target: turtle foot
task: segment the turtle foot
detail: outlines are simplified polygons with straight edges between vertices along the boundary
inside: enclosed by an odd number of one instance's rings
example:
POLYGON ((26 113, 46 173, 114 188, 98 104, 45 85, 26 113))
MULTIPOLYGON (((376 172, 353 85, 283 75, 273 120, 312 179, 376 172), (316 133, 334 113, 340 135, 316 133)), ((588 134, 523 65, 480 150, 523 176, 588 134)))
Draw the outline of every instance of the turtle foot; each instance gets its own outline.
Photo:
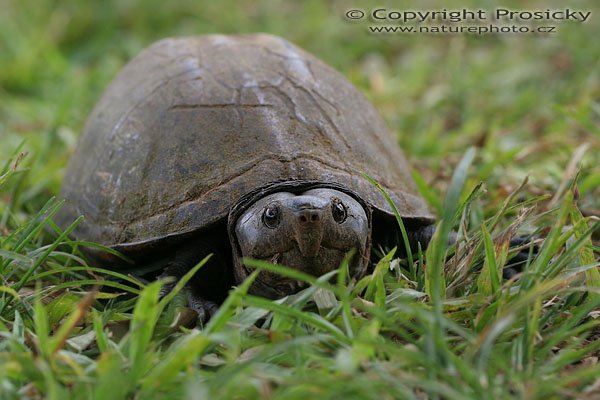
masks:
POLYGON ((198 319, 200 323, 206 323, 209 319, 215 315, 218 309, 218 305, 214 302, 205 299, 190 292, 188 295, 188 304, 190 308, 198 314, 198 319))

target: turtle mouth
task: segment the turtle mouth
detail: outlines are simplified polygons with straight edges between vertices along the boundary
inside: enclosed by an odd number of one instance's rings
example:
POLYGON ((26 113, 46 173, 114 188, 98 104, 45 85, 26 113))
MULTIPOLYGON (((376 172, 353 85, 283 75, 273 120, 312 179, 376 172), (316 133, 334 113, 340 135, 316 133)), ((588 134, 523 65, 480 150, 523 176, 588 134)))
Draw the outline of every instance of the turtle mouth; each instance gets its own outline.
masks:
MULTIPOLYGON (((337 249, 331 249, 321 245, 316 255, 307 257, 302 255, 300 249, 296 247, 287 252, 279 252, 267 257, 261 257, 262 260, 269 262, 275 265, 281 265, 294 270, 315 277, 323 276, 322 275, 338 268, 346 253, 337 249)), ((309 286, 307 282, 294 279, 275 272, 265 271, 261 271, 249 289, 249 293, 258 295, 272 299, 284 297, 298 292, 309 286)), ((254 270, 242 264, 243 272, 246 277, 254 270)))
POLYGON ((299 251, 305 259, 314 259, 318 257, 320 252, 323 248, 323 246, 319 244, 309 244, 305 246, 302 246, 298 245, 298 247, 297 247, 299 251))
MULTIPOLYGON (((310 286, 308 282, 289 278, 276 272, 264 271, 260 271, 254 282, 250 286, 248 293, 273 300, 282 298, 286 296, 294 294, 310 286)), ((280 265, 313 276, 319 276, 323 273, 323 269, 330 270, 334 268, 326 268, 319 260, 318 254, 310 257, 304 257, 298 262, 297 255, 301 253, 297 247, 289 252, 285 253, 276 253, 266 257, 259 258, 274 265, 280 265), (296 262, 290 263, 286 255, 295 254, 295 258, 296 262), (320 268, 309 268, 312 266, 320 266, 320 268), (319 272, 312 269, 319 269, 319 272)), ((243 272, 244 279, 249 276, 254 269, 247 266, 241 262, 240 266, 243 272)), ((318 253, 327 252, 327 248, 320 246, 318 253)))
MULTIPOLYGON (((302 257, 298 248, 284 253, 276 253, 269 257, 261 257, 262 260, 277 265, 281 265, 299 272, 315 277, 321 276, 339 267, 346 256, 348 252, 321 246, 318 255, 313 257, 302 257)), ((297 293, 311 285, 305 281, 290 278, 276 272, 261 270, 255 280, 250 286, 248 293, 274 300, 297 293)), ((354 277, 359 277, 365 272, 366 264, 363 256, 356 253, 350 261, 350 274, 354 277)), ((240 263, 241 276, 240 282, 249 276, 254 269, 240 263)))
POLYGON ((302 290, 308 287, 310 285, 304 281, 292 280, 287 280, 287 279, 277 284, 274 288, 274 292, 277 293, 279 298, 289 295, 297 293, 302 290))
POLYGON ((297 293, 310 285, 307 282, 284 278, 279 275, 261 272, 255 281, 253 282, 248 291, 251 294, 267 298, 273 300, 279 299, 297 293))
MULTIPOLYGON (((275 265, 279 265, 294 269, 299 271, 311 273, 312 272, 306 271, 307 266, 318 264, 317 265, 325 264, 319 259, 323 258, 323 254, 329 252, 336 252, 340 251, 339 249, 326 247, 321 244, 310 253, 306 253, 297 245, 292 247, 286 251, 281 251, 264 256, 261 256, 257 258, 275 265), (296 262, 288 262, 293 259, 296 262)), ((251 272, 244 266, 248 274, 251 272)))

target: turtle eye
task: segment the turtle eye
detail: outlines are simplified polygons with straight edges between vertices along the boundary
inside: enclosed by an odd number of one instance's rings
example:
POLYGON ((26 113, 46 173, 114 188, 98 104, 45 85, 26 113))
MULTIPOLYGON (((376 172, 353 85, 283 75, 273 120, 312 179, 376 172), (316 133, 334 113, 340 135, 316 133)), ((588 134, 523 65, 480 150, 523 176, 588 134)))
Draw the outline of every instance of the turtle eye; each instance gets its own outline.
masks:
POLYGON ((279 207, 274 204, 270 204, 264 210, 262 218, 263 222, 268 228, 273 229, 277 227, 280 221, 280 214, 279 207))
POLYGON ((341 200, 337 198, 333 198, 332 201, 332 213, 333 217, 336 222, 341 224, 342 223, 346 220, 347 216, 347 211, 346 207, 342 202, 341 200))

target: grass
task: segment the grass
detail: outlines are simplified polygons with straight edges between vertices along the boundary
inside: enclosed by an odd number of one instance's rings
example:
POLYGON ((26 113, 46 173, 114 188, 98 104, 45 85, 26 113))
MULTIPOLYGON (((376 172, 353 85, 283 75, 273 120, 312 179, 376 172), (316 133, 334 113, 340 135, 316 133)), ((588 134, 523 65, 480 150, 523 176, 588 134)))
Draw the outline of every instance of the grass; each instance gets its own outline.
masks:
MULTIPOLYGON (((367 34, 367 21, 349 23, 342 18, 344 11, 357 5, 346 2, 297 2, 275 1, 207 3, 195 1, 102 2, 7 0, 0 21, 0 205, 0 398, 212 398, 278 398, 527 399, 598 398, 600 394, 600 281, 597 239, 600 210, 600 59, 598 6, 590 1, 576 2, 568 7, 593 11, 588 23, 562 22, 553 36, 387 35, 367 34), (412 255, 412 263, 396 257, 394 248, 378 249, 374 273, 357 282, 349 280, 344 264, 330 276, 315 278, 265 263, 249 261, 253 268, 270 270, 311 283, 306 291, 275 302, 246 294, 250 279, 235 289, 207 326, 190 328, 191 316, 180 293, 158 302, 159 283, 147 283, 113 272, 89 268, 77 250, 84 243, 72 240, 51 221, 62 203, 56 197, 64 168, 87 115, 103 89, 123 64, 142 48, 160 37, 200 33, 266 31, 287 37, 334 66, 366 93, 388 122, 413 165, 415 180, 440 221, 439 232, 458 231, 458 243, 448 249, 441 233, 427 250, 412 255), (530 233, 543 240, 518 280, 502 281, 500 268, 515 250, 508 247, 511 236, 530 233)), ((562 4, 506 2, 505 7, 536 9, 563 8, 562 4)), ((402 7, 417 9, 443 9, 441 3, 413 3, 402 7)), ((464 1, 465 8, 488 8, 487 2, 464 1)))

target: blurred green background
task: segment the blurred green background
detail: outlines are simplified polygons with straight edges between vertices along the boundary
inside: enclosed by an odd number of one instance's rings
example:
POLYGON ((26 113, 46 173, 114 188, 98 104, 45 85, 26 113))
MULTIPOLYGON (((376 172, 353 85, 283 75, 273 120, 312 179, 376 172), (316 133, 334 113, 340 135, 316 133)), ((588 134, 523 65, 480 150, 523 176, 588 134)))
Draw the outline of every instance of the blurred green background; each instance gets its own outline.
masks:
MULTIPOLYGON (((5 160, 24 139, 29 168, 19 181, 18 199, 11 199, 13 211, 34 211, 59 189, 62 172, 86 118, 105 86, 128 60, 155 40, 170 36, 218 33, 268 32, 287 38, 334 66, 366 93, 389 123, 416 170, 441 195, 454 165, 469 146, 480 147, 473 183, 482 179, 495 190, 489 195, 491 207, 527 175, 531 176, 528 190, 535 194, 554 192, 564 177, 565 168, 576 147, 589 142, 586 156, 580 159, 584 173, 580 182, 581 201, 587 208, 598 209, 600 174, 597 152, 600 138, 600 43, 600 3, 592 1, 570 1, 568 8, 593 12, 587 22, 543 22, 557 27, 557 34, 440 35, 428 34, 371 34, 367 28, 374 23, 367 20, 349 21, 343 16, 347 10, 357 8, 367 11, 380 7, 398 10, 441 10, 449 5, 441 1, 381 2, 349 1, 160 1, 2 0, 0 19, 0 158, 5 160)), ((491 10, 497 6, 526 10, 567 9, 563 2, 463 1, 452 7, 491 10)))

